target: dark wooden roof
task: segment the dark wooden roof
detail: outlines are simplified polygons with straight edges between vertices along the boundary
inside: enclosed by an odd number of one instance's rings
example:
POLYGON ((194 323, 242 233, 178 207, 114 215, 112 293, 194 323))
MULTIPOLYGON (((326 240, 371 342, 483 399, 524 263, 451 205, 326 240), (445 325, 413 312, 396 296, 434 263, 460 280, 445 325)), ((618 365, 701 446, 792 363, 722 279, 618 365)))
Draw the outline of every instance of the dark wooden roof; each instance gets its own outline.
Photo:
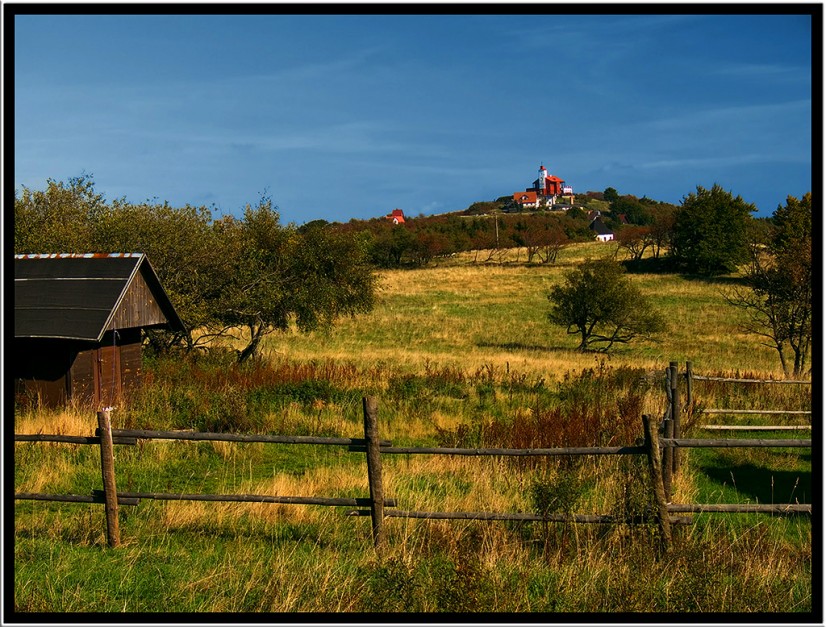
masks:
POLYGON ((591 230, 595 231, 596 234, 601 235, 609 235, 613 232, 602 222, 601 218, 597 218, 593 220, 590 226, 591 230))
POLYGON ((99 342, 107 331, 127 328, 166 327, 172 330, 183 330, 184 326, 145 255, 141 253, 105 254, 15 255, 14 324, 16 338, 58 338, 99 342))

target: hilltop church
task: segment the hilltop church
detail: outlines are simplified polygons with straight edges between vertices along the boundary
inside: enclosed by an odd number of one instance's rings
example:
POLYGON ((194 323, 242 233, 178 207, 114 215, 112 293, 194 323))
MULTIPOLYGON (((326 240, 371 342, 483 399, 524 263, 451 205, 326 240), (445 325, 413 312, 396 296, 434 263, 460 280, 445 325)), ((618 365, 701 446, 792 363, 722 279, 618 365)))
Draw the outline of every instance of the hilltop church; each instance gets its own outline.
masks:
POLYGON ((536 208, 551 208, 559 201, 564 199, 573 202, 573 188, 566 185, 564 180, 554 175, 550 175, 544 165, 540 165, 538 176, 531 187, 527 188, 524 192, 517 192, 513 194, 513 201, 523 209, 536 208))

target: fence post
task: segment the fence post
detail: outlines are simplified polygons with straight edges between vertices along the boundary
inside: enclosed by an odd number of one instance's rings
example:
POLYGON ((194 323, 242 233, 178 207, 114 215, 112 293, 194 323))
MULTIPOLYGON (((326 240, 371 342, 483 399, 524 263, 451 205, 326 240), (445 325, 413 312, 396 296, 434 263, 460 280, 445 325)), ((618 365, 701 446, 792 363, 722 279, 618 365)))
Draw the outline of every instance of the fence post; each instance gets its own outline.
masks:
MULTIPOLYGON (((666 369, 666 388, 668 404, 665 418, 663 421, 663 438, 673 438, 673 423, 674 414, 672 376, 672 371, 670 367, 666 369)), ((673 467, 673 449, 670 447, 664 449, 662 456, 662 476, 666 500, 670 498, 673 467)))
POLYGON ((691 410, 693 399, 693 365, 691 361, 686 361, 686 406, 690 412, 691 410))
POLYGON ((381 549, 385 543, 385 535, 383 522, 384 496, 383 492, 381 459, 377 420, 377 400, 373 397, 364 397, 363 401, 364 419, 364 430, 366 446, 368 477, 371 505, 372 530, 375 549, 381 549))
MULTIPOLYGON (((681 433, 680 417, 681 413, 679 398, 679 384, 678 362, 674 361, 670 362, 671 378, 671 388, 672 392, 671 396, 672 410, 672 438, 679 438, 681 433)), ((675 448, 672 454, 672 464, 673 476, 677 476, 679 472, 680 460, 681 452, 675 448)))
POLYGON ((666 552, 671 548, 672 539, 662 472, 662 463, 660 457, 660 448, 656 422, 648 415, 643 415, 642 420, 650 475, 657 505, 657 515, 661 538, 661 545, 666 552))
POLYGON ((104 503, 107 527, 107 538, 109 546, 113 548, 120 545, 120 539, 118 513, 118 504, 114 464, 114 457, 110 413, 110 407, 97 412, 98 426, 98 432, 100 443, 101 463, 104 497, 104 503))

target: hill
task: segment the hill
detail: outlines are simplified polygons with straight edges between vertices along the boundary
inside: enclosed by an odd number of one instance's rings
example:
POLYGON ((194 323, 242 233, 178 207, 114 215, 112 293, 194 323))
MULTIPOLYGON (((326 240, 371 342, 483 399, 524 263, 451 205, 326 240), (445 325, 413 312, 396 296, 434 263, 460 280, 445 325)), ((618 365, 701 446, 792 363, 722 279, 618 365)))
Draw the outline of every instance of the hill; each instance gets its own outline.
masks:
POLYGON ((336 223, 331 226, 337 230, 360 234, 369 250, 372 261, 381 268, 422 266, 434 259, 471 251, 490 250, 500 251, 524 247, 531 260, 536 254, 546 263, 553 260, 553 249, 571 243, 593 242, 595 235, 592 225, 597 217, 609 231, 616 232, 627 226, 668 226, 676 207, 667 203, 631 196, 619 196, 611 202, 605 201, 601 192, 588 192, 576 196, 573 205, 557 205, 550 209, 521 209, 509 196, 490 201, 476 201, 464 210, 435 215, 403 216, 401 210, 394 210, 393 216, 368 220, 352 220, 345 224, 336 223))
MULTIPOLYGON (((309 359, 357 359, 363 363, 390 363, 401 372, 419 369, 428 362, 474 369, 491 363, 494 367, 529 371, 552 377, 571 369, 594 366, 595 356, 575 352, 576 342, 561 329, 553 327, 546 321, 549 288, 561 281, 565 272, 590 257, 613 256, 618 252, 615 243, 576 243, 562 249, 555 264, 525 264, 527 253, 524 247, 509 249, 506 253, 486 261, 487 253, 466 252, 436 261, 426 268, 380 270, 377 305, 372 313, 342 321, 331 330, 305 335, 295 333, 271 335, 266 347, 275 353, 309 359)), ((775 353, 739 329, 741 312, 726 304, 721 293, 729 279, 700 280, 676 274, 633 273, 628 276, 668 319, 668 329, 656 343, 633 344, 614 350, 609 358, 612 364, 631 364, 648 368, 661 368, 672 360, 692 360, 701 368, 741 371, 756 370, 782 377, 775 353)))

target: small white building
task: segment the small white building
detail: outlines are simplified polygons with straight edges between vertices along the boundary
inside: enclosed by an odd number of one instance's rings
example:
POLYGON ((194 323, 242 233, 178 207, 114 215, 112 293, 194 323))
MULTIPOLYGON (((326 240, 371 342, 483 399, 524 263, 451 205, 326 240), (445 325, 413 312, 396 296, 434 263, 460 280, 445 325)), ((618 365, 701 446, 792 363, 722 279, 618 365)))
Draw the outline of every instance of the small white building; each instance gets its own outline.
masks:
POLYGON ((592 221, 589 227, 591 230, 595 232, 597 240, 603 242, 614 240, 614 233, 602 222, 601 218, 598 217, 592 221))

